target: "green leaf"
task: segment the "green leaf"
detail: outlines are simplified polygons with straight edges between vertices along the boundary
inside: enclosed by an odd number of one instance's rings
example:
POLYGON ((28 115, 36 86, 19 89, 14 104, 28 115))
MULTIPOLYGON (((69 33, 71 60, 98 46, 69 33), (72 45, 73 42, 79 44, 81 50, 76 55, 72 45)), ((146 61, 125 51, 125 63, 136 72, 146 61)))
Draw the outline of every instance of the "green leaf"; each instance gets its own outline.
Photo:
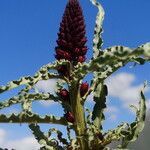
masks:
POLYGON ((128 144, 128 143, 136 141, 138 137, 144 128, 145 123, 146 111, 146 104, 145 100, 146 101, 145 97, 143 93, 143 91, 141 91, 141 98, 139 102, 139 109, 136 108, 135 111, 136 109, 136 118, 135 122, 131 123, 128 128, 126 134, 126 135, 122 140, 122 148, 126 148, 128 144))
POLYGON ((103 42, 101 35, 103 32, 103 31, 102 27, 105 13, 103 8, 101 4, 98 2, 96 1, 98 0, 90 0, 94 6, 95 5, 98 9, 98 12, 96 18, 96 22, 94 32, 93 46, 93 50, 94 52, 93 57, 96 58, 99 54, 99 50, 101 49, 103 42))
POLYGON ((56 133, 57 135, 58 140, 65 145, 66 145, 70 144, 66 141, 68 140, 62 137, 62 134, 63 136, 62 132, 55 128, 51 128, 50 130, 49 128, 48 135, 50 137, 52 133, 56 133))
POLYGON ((103 112, 106 107, 106 97, 108 92, 107 91, 107 86, 102 83, 98 83, 98 84, 95 89, 94 92, 94 98, 95 104, 93 109, 92 120, 95 122, 93 122, 96 127, 99 128, 101 127, 102 128, 101 126, 102 122, 105 118, 103 112))

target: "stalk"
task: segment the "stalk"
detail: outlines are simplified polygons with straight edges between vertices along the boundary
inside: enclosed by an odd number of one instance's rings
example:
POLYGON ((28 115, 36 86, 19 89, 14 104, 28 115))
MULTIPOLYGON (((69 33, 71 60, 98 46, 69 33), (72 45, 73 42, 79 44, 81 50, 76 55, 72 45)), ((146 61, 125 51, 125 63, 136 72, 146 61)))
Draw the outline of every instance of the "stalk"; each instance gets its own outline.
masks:
POLYGON ((71 91, 71 100, 72 110, 75 118, 74 129, 76 134, 77 140, 79 144, 80 150, 89 150, 87 137, 86 134, 86 125, 85 118, 84 107, 81 103, 80 93, 79 88, 79 81, 73 81, 73 83, 72 83, 70 91, 71 91))

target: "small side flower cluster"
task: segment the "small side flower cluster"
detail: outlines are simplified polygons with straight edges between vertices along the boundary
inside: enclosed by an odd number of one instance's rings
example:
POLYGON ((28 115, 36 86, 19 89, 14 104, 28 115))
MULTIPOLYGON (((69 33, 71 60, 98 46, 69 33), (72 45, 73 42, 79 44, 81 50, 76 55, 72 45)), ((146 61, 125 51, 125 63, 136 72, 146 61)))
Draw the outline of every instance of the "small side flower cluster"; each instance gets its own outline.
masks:
MULTIPOLYGON (((70 103, 70 98, 69 91, 68 90, 64 88, 65 89, 61 89, 58 94, 59 96, 62 100, 62 101, 70 103)), ((89 84, 86 82, 85 82, 81 84, 80 89, 80 96, 82 97, 87 93, 89 88, 89 84)), ((68 111, 66 111, 68 112, 64 115, 67 121, 73 123, 74 123, 75 119, 72 112, 68 111)))
POLYGON ((87 92, 89 88, 89 84, 86 82, 85 82, 81 84, 80 89, 80 94, 82 98, 87 92))
POLYGON ((61 99, 64 101, 70 101, 69 93, 68 90, 64 89, 61 89, 59 94, 61 99))
POLYGON ((67 121, 73 123, 75 122, 75 119, 72 113, 73 112, 69 112, 69 111, 64 115, 67 121))

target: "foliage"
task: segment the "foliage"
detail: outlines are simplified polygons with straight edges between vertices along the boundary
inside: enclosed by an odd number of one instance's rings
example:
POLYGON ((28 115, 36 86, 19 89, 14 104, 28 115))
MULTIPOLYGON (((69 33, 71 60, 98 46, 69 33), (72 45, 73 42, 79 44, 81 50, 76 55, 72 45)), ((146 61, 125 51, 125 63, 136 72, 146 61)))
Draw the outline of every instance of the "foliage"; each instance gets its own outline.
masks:
POLYGON ((144 92, 142 89, 141 94, 141 98, 139 102, 139 108, 136 108, 136 118, 134 122, 130 124, 126 123, 119 125, 116 129, 107 131, 105 134, 102 127, 102 123, 105 118, 103 111, 106 109, 106 98, 108 94, 107 87, 105 84, 105 79, 109 77, 113 73, 130 62, 142 65, 150 60, 150 43, 144 44, 136 48, 132 48, 121 46, 114 46, 102 50, 102 46, 103 42, 101 34, 102 34, 102 26, 104 18, 104 10, 100 3, 95 0, 91 0, 92 4, 98 8, 98 13, 96 19, 96 23, 94 31, 93 48, 93 57, 87 62, 85 62, 85 55, 87 51, 86 43, 85 28, 84 20, 81 7, 77 0, 69 0, 66 7, 58 36, 57 47, 55 48, 56 52, 56 61, 53 63, 45 65, 32 76, 23 77, 18 80, 12 81, 4 86, 0 86, 0 94, 23 85, 26 85, 17 95, 0 103, 0 110, 16 104, 21 104, 22 108, 22 112, 18 114, 9 114, 11 115, 0 114, 0 123, 27 123, 33 134, 41 146, 40 150, 79 150, 89 150, 110 149, 106 147, 113 141, 121 140, 123 144, 118 145, 117 149, 126 149, 128 144, 136 140, 143 129, 145 120, 146 110, 144 92), (42 116, 32 112, 32 103, 40 100, 60 102, 64 110, 64 116, 60 117, 49 115, 42 116), (47 80, 49 79, 59 79, 57 82, 57 90, 55 95, 48 93, 43 93, 37 92, 34 88, 34 85, 41 80, 47 80), (53 128, 46 133, 42 132, 39 125, 41 123, 48 123, 66 126, 68 138, 64 139, 62 132, 53 128), (93 100, 95 104, 92 113, 87 109, 85 110, 84 105, 87 98, 92 92, 94 96, 93 100), (93 73, 93 78, 90 85, 86 82, 82 82, 85 76, 90 73, 93 73), (57 139, 50 138, 52 133, 57 134, 57 139), (71 131, 74 131, 76 135, 74 139, 71 138, 71 131), (50 70, 57 70, 58 73, 51 73, 50 70), (67 84, 67 88, 63 87, 67 84), (88 114, 86 117, 86 110, 88 114), (30 91, 34 89, 34 92, 30 91))

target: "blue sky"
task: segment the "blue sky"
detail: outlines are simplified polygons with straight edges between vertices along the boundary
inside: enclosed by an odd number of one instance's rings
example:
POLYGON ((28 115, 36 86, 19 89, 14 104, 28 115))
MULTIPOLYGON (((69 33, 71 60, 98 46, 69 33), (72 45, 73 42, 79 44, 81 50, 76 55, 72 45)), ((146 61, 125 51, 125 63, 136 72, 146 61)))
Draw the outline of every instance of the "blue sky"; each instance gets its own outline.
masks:
MULTIPOLYGON (((9 80, 17 79, 22 76, 32 75, 43 65, 55 60, 54 55, 54 49, 56 45, 57 33, 61 19, 67 0, 12 0, 0 0, 0 65, 1 63, 0 72, 0 85, 6 84, 9 80)), ((136 47, 146 42, 150 41, 150 29, 149 31, 150 23, 149 17, 150 11, 150 0, 133 0, 135 1, 127 0, 103 0, 101 2, 105 10, 104 31, 103 35, 104 43, 104 48, 109 46, 118 45, 122 45, 132 47, 136 47)), ((126 78, 128 83, 131 78, 131 84, 129 87, 135 88, 142 84, 146 80, 150 81, 150 64, 148 63, 143 66, 137 66, 133 68, 130 68, 131 64, 118 71, 115 75, 119 73, 126 78), (129 74, 128 79, 124 76, 129 74)), ((84 12, 87 32, 88 42, 87 44, 89 49, 88 58, 92 57, 92 46, 93 30, 95 23, 95 17, 97 10, 91 3, 89 0, 80 0, 84 12)), ((30 131, 25 126, 0 124, 0 128, 9 131, 9 140, 20 138, 31 135, 30 131), (14 137, 15 131, 18 131, 18 135, 14 137)), ((40 104, 34 104, 34 110, 43 113, 55 113, 59 115, 63 113, 59 106, 57 113, 54 106, 46 107, 40 104)), ((123 120, 129 120, 133 119, 132 113, 124 109, 117 118, 111 126, 106 122, 106 129, 116 126, 117 123, 123 120)), ((108 98, 112 101, 108 101, 109 105, 119 108, 124 101, 118 100, 123 97, 113 94, 108 98)), ((5 99, 16 93, 16 91, 3 94, 0 98, 5 99)), ((150 98, 150 94, 148 91, 146 94, 149 100, 150 98)), ((20 107, 13 107, 12 110, 18 110, 20 107)), ((119 82, 118 79, 114 80, 119 82)), ((89 107, 91 104, 87 104, 89 107)))

